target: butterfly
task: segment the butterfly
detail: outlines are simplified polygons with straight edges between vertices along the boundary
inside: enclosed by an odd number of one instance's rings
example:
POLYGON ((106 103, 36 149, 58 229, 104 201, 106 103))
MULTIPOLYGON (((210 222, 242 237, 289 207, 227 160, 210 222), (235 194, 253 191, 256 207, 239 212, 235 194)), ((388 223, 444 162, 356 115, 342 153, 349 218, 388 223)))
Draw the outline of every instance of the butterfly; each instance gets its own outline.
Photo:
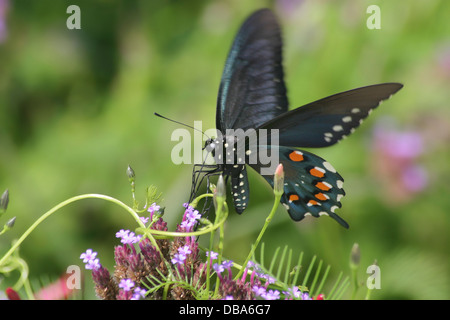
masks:
MULTIPOLYGON (((371 112, 382 102, 402 88, 402 83, 384 83, 355 89, 330 96, 289 111, 287 95, 282 64, 282 44, 280 27, 274 14, 268 9, 260 9, 249 16, 243 24, 237 34, 227 57, 218 93, 216 116, 216 125, 218 132, 225 133, 214 139, 209 139, 204 147, 212 151, 217 164, 207 167, 203 166, 194 173, 207 172, 206 175, 221 173, 231 181, 231 191, 236 212, 241 213, 248 207, 250 193, 247 172, 247 164, 258 172, 268 166, 259 161, 249 161, 252 149, 248 137, 243 137, 241 142, 245 152, 242 157, 224 150, 236 151, 239 138, 225 134, 231 129, 255 130, 258 139, 264 136, 260 132, 276 131, 278 142, 276 146, 271 144, 272 140, 264 144, 259 139, 253 146, 265 151, 275 152, 284 169, 284 193, 280 201, 294 221, 299 221, 309 215, 316 217, 324 215, 331 217, 347 229, 349 224, 336 214, 335 210, 341 207, 341 199, 345 194, 343 187, 343 179, 330 163, 316 155, 298 148, 317 148, 331 146, 352 133, 371 112)), ((270 185, 274 186, 274 171, 270 174, 262 175, 270 185)), ((199 181, 193 178, 193 185, 199 181)))

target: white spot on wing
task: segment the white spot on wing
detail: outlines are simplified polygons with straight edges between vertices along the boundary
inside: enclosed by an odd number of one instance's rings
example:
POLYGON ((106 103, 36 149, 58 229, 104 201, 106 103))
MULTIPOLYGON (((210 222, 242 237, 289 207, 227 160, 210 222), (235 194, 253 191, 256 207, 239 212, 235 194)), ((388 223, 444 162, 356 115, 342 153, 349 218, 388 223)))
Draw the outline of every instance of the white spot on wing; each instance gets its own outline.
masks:
POLYGON ((336 173, 336 171, 334 167, 328 162, 325 161, 323 164, 324 167, 329 171, 333 173, 336 173))

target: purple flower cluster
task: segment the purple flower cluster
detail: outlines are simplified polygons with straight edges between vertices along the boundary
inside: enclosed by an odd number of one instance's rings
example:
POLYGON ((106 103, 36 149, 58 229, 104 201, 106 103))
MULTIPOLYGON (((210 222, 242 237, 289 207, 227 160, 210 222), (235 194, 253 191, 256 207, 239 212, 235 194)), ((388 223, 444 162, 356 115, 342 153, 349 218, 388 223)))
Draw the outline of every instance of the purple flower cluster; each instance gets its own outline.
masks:
POLYGON ((130 279, 122 279, 119 284, 119 288, 123 290, 121 294, 126 297, 124 297, 125 299, 123 300, 140 300, 141 298, 145 298, 147 291, 139 287, 135 287, 135 282, 130 279), (130 296, 131 294, 131 297, 127 297, 130 296))
POLYGON ((200 213, 192 207, 185 203, 183 206, 186 208, 182 221, 178 228, 178 231, 183 232, 188 232, 193 231, 193 229, 198 222, 201 217, 200 213))
POLYGON ((136 236, 135 233, 128 230, 121 229, 120 231, 116 233, 116 237, 121 239, 121 243, 126 244, 131 244, 138 243, 141 239, 142 238, 140 235, 136 236))
MULTIPOLYGON (((148 239, 136 234, 129 230, 122 229, 116 233, 116 237, 120 239, 121 245, 116 246, 114 251, 115 263, 113 276, 100 263, 96 253, 91 248, 84 252, 80 257, 86 265, 86 269, 91 270, 97 296, 102 299, 118 299, 127 300, 143 298, 146 294, 152 299, 162 299, 164 288, 150 292, 143 290, 142 286, 150 288, 155 281, 164 282, 166 277, 170 274, 184 281, 188 279, 196 288, 200 288, 204 283, 206 278, 206 269, 200 261, 198 245, 194 237, 177 237, 172 241, 165 239, 155 239, 157 247, 148 239), (172 261, 174 267, 178 271, 168 269, 168 261, 172 261)), ((141 221, 146 223, 150 220, 150 229, 162 231, 167 231, 167 223, 159 216, 154 214, 160 210, 160 206, 154 203, 146 209, 150 217, 142 217, 141 221)), ((182 222, 177 228, 177 232, 190 232, 201 216, 198 211, 186 205, 186 208, 182 222)), ((173 285, 165 298, 170 299, 194 299, 193 293, 186 289, 173 285)))
MULTIPOLYGON (((308 294, 300 291, 298 287, 295 286, 281 293, 279 290, 269 288, 269 286, 275 284, 276 279, 272 276, 263 272, 257 264, 250 261, 245 269, 241 278, 233 281, 233 278, 231 268, 233 264, 229 259, 220 263, 216 262, 213 264, 213 268, 220 280, 219 292, 223 296, 225 300, 247 300, 254 299, 275 300, 284 299, 289 300, 294 299, 311 300, 308 294)), ((207 256, 210 257, 211 264, 219 256, 214 252, 207 252, 207 256)))
POLYGON ((185 246, 178 248, 178 253, 174 254, 174 256, 171 261, 172 261, 173 264, 184 264, 185 261, 188 255, 192 253, 192 251, 188 245, 185 245, 185 246))
MULTIPOLYGON (((196 238, 192 236, 179 236, 172 239, 155 239, 157 247, 148 239, 137 235, 132 231, 122 229, 116 233, 116 237, 120 239, 121 245, 116 246, 114 252, 115 262, 114 271, 112 275, 100 263, 96 253, 91 249, 86 250, 80 257, 86 265, 86 269, 91 270, 97 296, 102 299, 135 300, 144 298, 151 299, 195 299, 197 293, 204 289, 209 272, 216 275, 219 279, 218 292, 223 299, 233 299, 240 300, 263 299, 269 300, 282 299, 307 299, 307 294, 300 292, 297 287, 281 292, 269 286, 275 284, 275 278, 264 273, 257 264, 250 262, 239 279, 233 279, 233 262, 229 260, 221 261, 219 254, 213 251, 206 252, 206 262, 202 261, 196 238), (162 284, 170 277, 172 283, 167 291, 162 284), (189 286, 182 284, 188 282, 189 286)), ((181 223, 177 226, 176 231, 185 233, 193 231, 201 216, 197 210, 185 204, 185 211, 181 223)), ((160 216, 153 215, 160 207, 153 203, 148 209, 151 221, 149 228, 156 230, 167 231, 167 225, 160 216)))
POLYGON ((130 279, 121 279, 117 286, 117 282, 112 279, 107 269, 106 269, 99 263, 99 259, 96 257, 98 253, 89 248, 88 250, 80 255, 80 259, 82 259, 85 264, 85 268, 91 270, 94 282, 96 285, 96 291, 99 296, 106 299, 131 300, 138 300, 145 297, 147 291, 135 285, 135 282, 130 279))
POLYGON ((91 249, 87 249, 87 251, 86 252, 81 254, 80 259, 83 259, 83 263, 86 263, 85 268, 89 270, 96 270, 100 268, 101 266, 97 257, 96 259, 97 253, 98 252, 95 252, 91 249))

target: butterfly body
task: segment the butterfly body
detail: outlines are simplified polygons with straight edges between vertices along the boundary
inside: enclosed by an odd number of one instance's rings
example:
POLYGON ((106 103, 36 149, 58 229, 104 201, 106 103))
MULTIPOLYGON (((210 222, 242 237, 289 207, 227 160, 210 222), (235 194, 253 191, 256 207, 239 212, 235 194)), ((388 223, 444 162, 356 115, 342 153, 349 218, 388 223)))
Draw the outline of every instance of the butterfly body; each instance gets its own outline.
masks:
POLYGON ((285 174, 284 192, 281 201, 293 220, 299 221, 308 215, 316 217, 327 215, 333 218, 343 226, 348 227, 347 223, 334 212, 341 207, 341 199, 345 194, 343 187, 343 179, 329 162, 314 154, 297 148, 314 148, 331 146, 353 132, 371 112, 383 101, 402 88, 400 83, 386 83, 359 88, 330 96, 289 111, 282 65, 282 44, 279 26, 273 13, 265 8, 252 14, 241 27, 234 41, 227 58, 219 89, 216 114, 216 125, 219 136, 214 140, 208 140, 206 145, 212 152, 218 166, 210 172, 222 172, 231 182, 231 191, 236 211, 241 214, 248 206, 250 192, 247 176, 246 165, 250 166, 264 177, 273 188, 275 167, 262 159, 261 154, 277 155, 277 164, 282 162, 285 174))

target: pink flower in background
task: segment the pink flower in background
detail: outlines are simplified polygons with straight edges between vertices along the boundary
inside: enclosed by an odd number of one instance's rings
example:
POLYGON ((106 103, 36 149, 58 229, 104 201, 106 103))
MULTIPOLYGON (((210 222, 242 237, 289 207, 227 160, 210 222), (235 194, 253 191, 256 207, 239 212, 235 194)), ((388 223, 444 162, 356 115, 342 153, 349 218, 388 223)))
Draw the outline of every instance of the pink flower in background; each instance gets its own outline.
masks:
POLYGON ((372 157, 374 174, 376 178, 382 186, 381 190, 385 193, 384 199, 392 203, 402 203, 413 198, 415 194, 422 191, 426 188, 428 181, 428 174, 425 168, 420 165, 419 158, 424 152, 424 141, 420 132, 412 130, 402 130, 396 127, 392 120, 384 119, 375 126, 372 143, 374 156, 372 157))

